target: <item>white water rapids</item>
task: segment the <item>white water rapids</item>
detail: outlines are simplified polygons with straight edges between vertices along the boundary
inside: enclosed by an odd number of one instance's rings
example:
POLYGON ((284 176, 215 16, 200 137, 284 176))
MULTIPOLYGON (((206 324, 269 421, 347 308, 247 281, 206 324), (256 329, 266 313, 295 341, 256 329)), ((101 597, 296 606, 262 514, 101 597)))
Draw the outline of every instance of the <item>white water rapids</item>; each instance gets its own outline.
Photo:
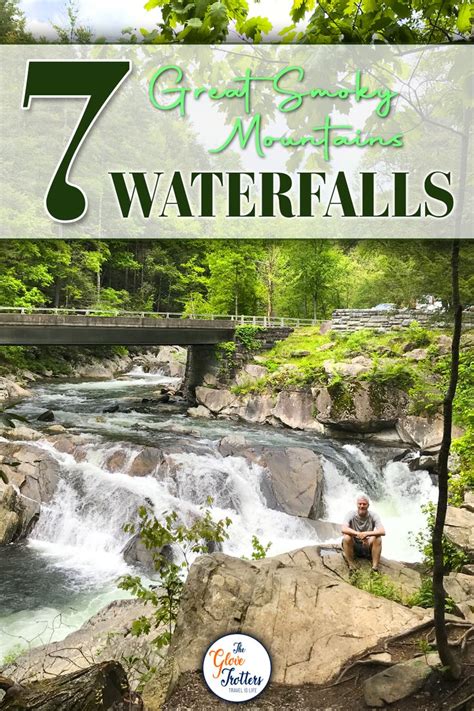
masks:
MULTIPOLYGON (((233 429, 232 425, 224 423, 193 422, 186 441, 185 424, 189 421, 180 414, 165 414, 160 417, 134 410, 97 416, 111 402, 126 401, 133 385, 152 387, 171 381, 159 375, 146 376, 140 370, 119 381, 57 385, 38 389, 34 404, 38 411, 52 406, 58 421, 75 431, 89 432, 79 457, 57 451, 45 438, 34 445, 55 457, 60 464, 61 479, 53 499, 42 507, 40 518, 29 539, 25 555, 32 556, 31 562, 19 558, 25 577, 18 576, 20 586, 41 586, 42 592, 23 609, 15 604, 5 616, 0 611, 0 658, 18 645, 23 646, 34 638, 33 645, 61 638, 76 628, 110 600, 126 596, 115 588, 117 579, 126 572, 135 572, 124 560, 122 552, 129 537, 123 530, 124 523, 136 520, 138 506, 147 504, 159 518, 166 512, 176 511, 183 522, 190 523, 211 496, 213 519, 228 517, 233 520, 222 551, 237 556, 251 557, 253 534, 265 545, 271 541, 270 555, 317 543, 316 533, 308 521, 268 508, 262 487, 266 474, 262 468, 241 457, 224 457, 217 451, 216 440, 233 429), (130 476, 129 472, 143 448, 140 439, 147 431, 147 444, 160 447, 173 433, 178 446, 146 476, 130 476), (110 461, 114 454, 122 455, 119 470, 111 470, 110 461), (135 440, 125 441, 127 429, 136 433, 135 440)), ((327 521, 340 522, 346 511, 353 508, 357 494, 364 490, 373 496, 372 508, 381 515, 387 534, 383 542, 383 556, 399 560, 416 560, 419 552, 410 545, 410 532, 417 532, 423 524, 420 506, 435 497, 436 491, 427 472, 411 472, 404 463, 390 462, 380 472, 366 453, 356 446, 318 440, 313 448, 323 457, 325 485, 324 499, 327 521)), ((295 442, 290 433, 250 429, 249 438, 268 444, 299 446, 311 446, 310 436, 295 442)))

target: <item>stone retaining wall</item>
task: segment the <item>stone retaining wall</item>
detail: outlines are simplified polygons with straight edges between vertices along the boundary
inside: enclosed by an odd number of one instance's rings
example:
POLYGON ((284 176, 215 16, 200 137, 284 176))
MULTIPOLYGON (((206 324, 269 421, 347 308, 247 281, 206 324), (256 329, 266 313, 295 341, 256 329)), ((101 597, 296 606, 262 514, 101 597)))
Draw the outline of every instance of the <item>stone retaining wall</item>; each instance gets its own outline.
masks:
MULTIPOLYGON (((444 314, 432 314, 416 310, 406 310, 378 311, 370 309, 341 309, 333 311, 331 329, 340 332, 351 332, 363 329, 373 329, 379 331, 385 331, 398 328, 408 327, 413 321, 417 321, 420 325, 432 328, 446 327, 450 325, 450 319, 444 314)), ((474 312, 463 312, 463 324, 465 329, 472 329, 474 325, 474 312)))

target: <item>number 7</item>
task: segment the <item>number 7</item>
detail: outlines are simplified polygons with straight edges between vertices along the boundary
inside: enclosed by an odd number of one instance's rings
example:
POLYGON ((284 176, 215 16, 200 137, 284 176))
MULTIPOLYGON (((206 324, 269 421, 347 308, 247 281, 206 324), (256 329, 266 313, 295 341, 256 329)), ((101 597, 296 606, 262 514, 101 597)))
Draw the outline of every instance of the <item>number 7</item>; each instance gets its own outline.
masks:
POLYGON ((79 97, 88 99, 71 138, 62 156, 50 183, 45 198, 45 209, 55 221, 68 223, 79 220, 87 210, 87 195, 77 186, 68 182, 69 172, 82 143, 93 124, 110 99, 131 71, 131 61, 111 61, 107 60, 87 61, 79 60, 73 61, 29 60, 26 72, 22 109, 30 109, 30 98, 75 98, 79 97))

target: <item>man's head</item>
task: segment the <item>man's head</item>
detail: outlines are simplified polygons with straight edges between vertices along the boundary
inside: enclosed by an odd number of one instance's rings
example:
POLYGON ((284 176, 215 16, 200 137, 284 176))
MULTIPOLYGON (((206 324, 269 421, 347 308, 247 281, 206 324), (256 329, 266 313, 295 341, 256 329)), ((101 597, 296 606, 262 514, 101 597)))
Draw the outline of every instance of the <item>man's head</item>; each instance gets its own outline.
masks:
POLYGON ((367 514, 370 503, 368 497, 362 494, 357 497, 357 507, 358 515, 364 518, 367 514))

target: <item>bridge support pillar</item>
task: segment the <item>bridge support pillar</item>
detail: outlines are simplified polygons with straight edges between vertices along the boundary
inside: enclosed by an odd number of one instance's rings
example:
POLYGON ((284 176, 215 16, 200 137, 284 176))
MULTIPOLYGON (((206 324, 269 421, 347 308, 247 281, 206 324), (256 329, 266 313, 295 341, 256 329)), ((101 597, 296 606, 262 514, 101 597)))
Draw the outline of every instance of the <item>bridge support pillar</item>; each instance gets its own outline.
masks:
POLYGON ((193 345, 188 347, 188 352, 184 385, 184 395, 191 404, 195 404, 196 400, 195 390, 197 386, 203 385, 204 377, 207 373, 216 374, 219 368, 219 363, 216 351, 216 346, 212 345, 193 345))

